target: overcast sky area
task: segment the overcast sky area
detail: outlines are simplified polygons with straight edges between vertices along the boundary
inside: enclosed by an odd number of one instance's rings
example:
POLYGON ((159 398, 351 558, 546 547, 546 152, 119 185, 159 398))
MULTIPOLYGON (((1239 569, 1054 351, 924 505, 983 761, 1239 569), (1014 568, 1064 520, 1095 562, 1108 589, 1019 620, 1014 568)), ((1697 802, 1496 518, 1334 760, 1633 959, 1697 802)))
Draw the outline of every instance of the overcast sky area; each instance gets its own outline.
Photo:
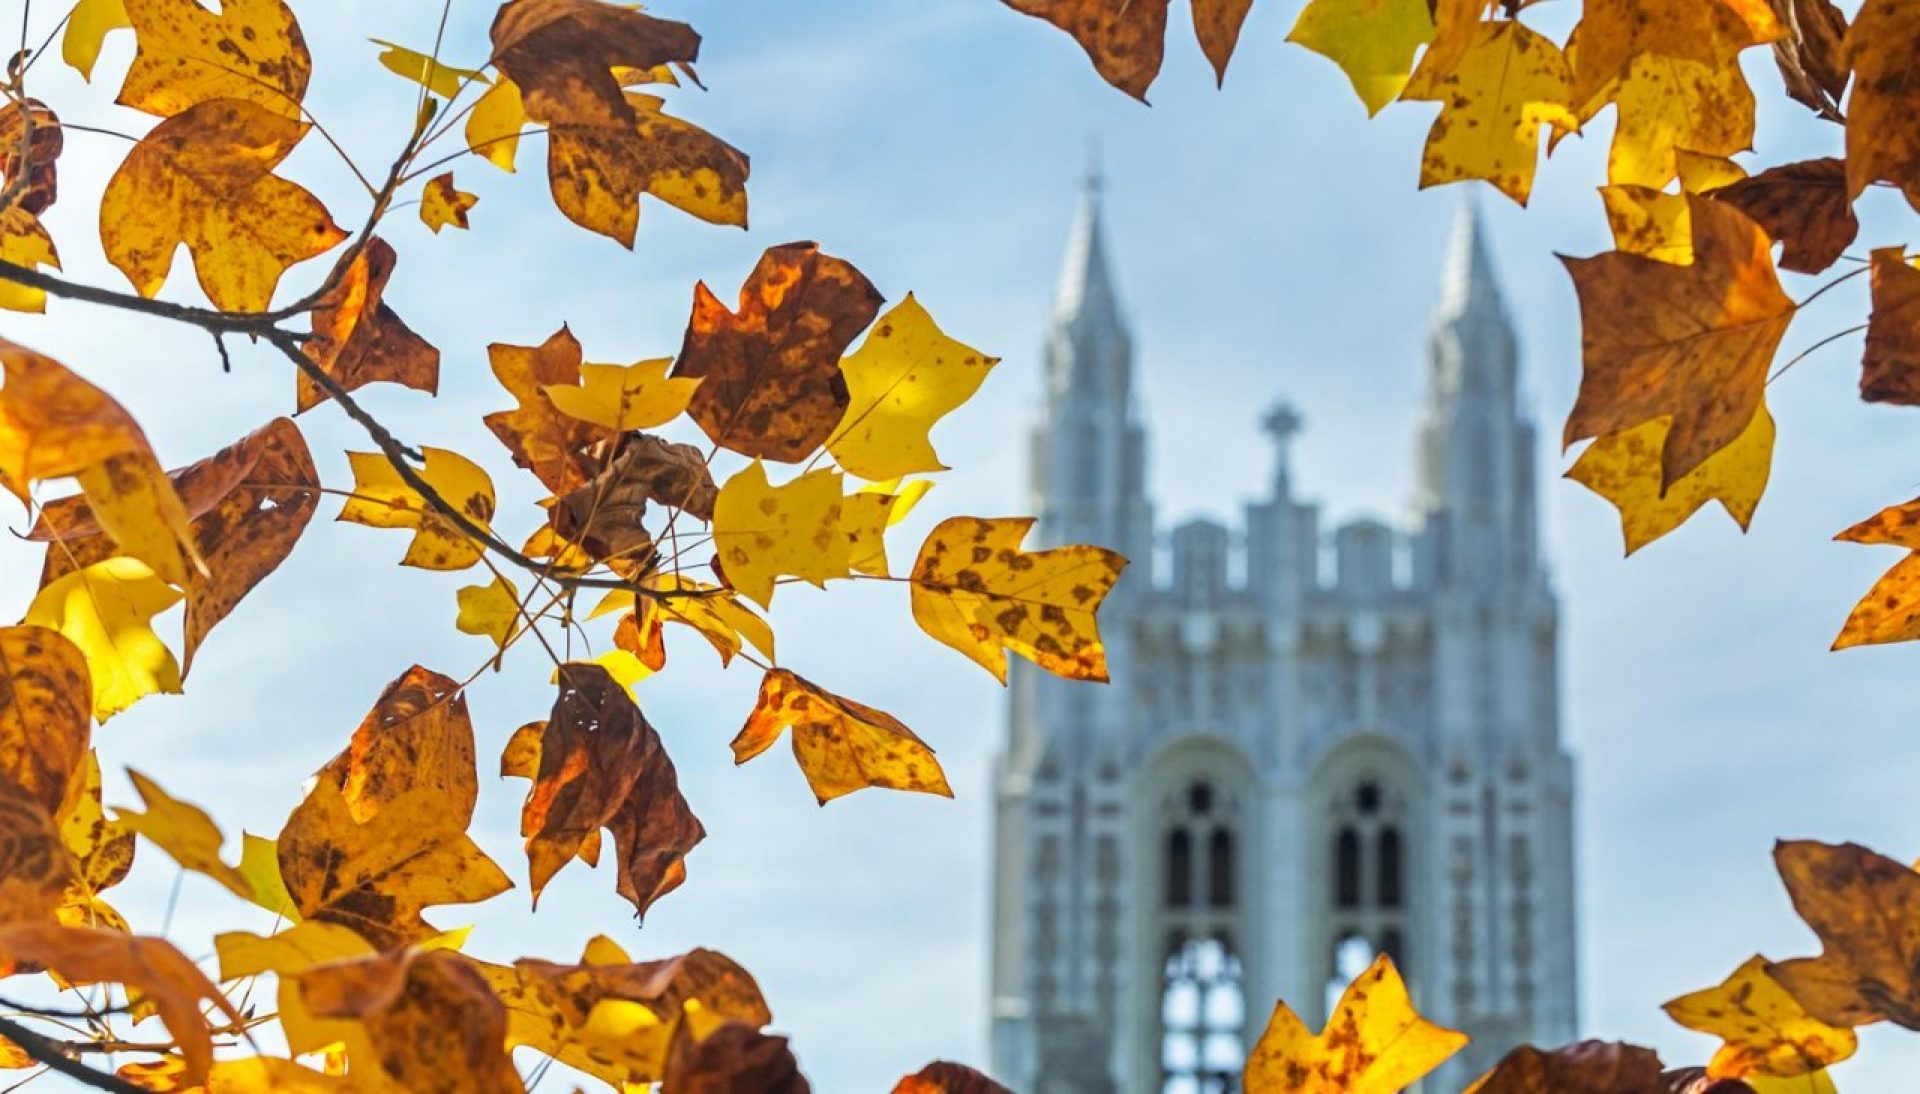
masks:
MULTIPOLYGON (((478 420, 511 402, 486 369, 487 342, 536 343, 569 322, 591 360, 624 362, 676 352, 696 279, 730 300, 763 247, 805 238, 857 263, 892 301, 913 290, 948 331, 1006 359, 978 396, 934 433, 949 471, 894 542, 896 569, 939 517, 1026 513, 1024 443, 1038 405, 1041 340, 1089 144, 1102 149, 1110 250, 1136 335, 1139 405, 1152 430, 1153 488, 1164 520, 1236 515, 1266 484, 1271 457, 1258 412, 1285 396, 1305 414, 1295 480, 1338 520, 1369 513, 1397 519, 1410 492, 1426 327, 1449 223, 1466 190, 1418 191, 1418 155, 1433 105, 1396 105, 1372 122, 1331 63, 1284 42, 1297 0, 1256 3, 1224 90, 1217 92, 1177 4, 1166 68, 1146 108, 1103 85, 1069 38, 992 0, 663 0, 649 7, 702 30, 704 92, 673 92, 669 106, 753 155, 751 232, 707 226, 648 199, 634 253, 566 223, 548 198, 537 141, 522 150, 518 177, 467 159, 455 178, 480 196, 471 233, 432 235, 406 210, 386 232, 401 256, 387 300, 443 352, 441 397, 372 388, 364 400, 408 441, 459 449, 493 470, 510 538, 530 530, 535 490, 478 420)), ((1910 716, 1915 647, 1824 652, 1850 607, 1899 551, 1828 542, 1833 532, 1920 490, 1920 412, 1857 402, 1857 335, 1798 364, 1770 393, 1780 433, 1771 488, 1747 537, 1716 509, 1627 561, 1612 508, 1558 476, 1569 461, 1542 449, 1545 537, 1564 606, 1565 732, 1581 764, 1579 862, 1584 1031, 1656 1045, 1675 1063, 1704 1061, 1713 1043, 1670 1025, 1657 1004, 1722 977, 1756 950, 1781 958, 1816 950, 1772 872, 1776 836, 1858 840, 1902 860, 1920 853, 1920 728, 1910 716)), ((866 791, 818 808, 784 746, 737 770, 726 745, 751 706, 759 676, 749 665, 727 673, 690 633, 669 636, 670 671, 641 690, 710 837, 690 858, 690 880, 636 928, 608 869, 567 868, 528 917, 517 823, 525 782, 491 778, 491 764, 514 727, 545 715, 553 697, 541 654, 528 647, 469 692, 484 774, 474 834, 522 887, 486 908, 430 911, 439 926, 476 922, 474 953, 572 960, 588 936, 607 932, 641 958, 710 945, 754 971, 818 1091, 876 1091, 935 1056, 985 1064, 989 758, 1005 724, 1001 688, 975 665, 917 632, 902 586, 843 583, 826 593, 783 588, 776 606, 783 664, 912 725, 941 755, 956 800, 866 791)), ((182 697, 151 697, 98 732, 113 803, 129 804, 128 765, 212 810, 228 832, 276 832, 309 773, 341 747, 385 684, 415 662, 461 679, 486 660, 489 643, 453 630, 454 589, 484 578, 400 569, 405 534, 333 523, 330 498, 292 558, 211 635, 182 697)), ((293 377, 273 353, 239 345, 227 376, 202 333, 56 301, 45 318, 6 316, 5 335, 64 360, 133 409, 169 466, 200 458, 293 406, 293 377)), ((1483 188, 1477 194, 1523 343, 1525 384, 1544 439, 1557 437, 1580 374, 1576 297, 1555 256, 1607 248, 1599 198, 1610 115, 1543 165, 1530 210, 1483 188)), ((426 47, 440 6, 427 0, 293 0, 317 59, 309 106, 370 171, 380 171, 409 128, 414 89, 377 67, 369 35, 426 47)), ((100 255, 93 215, 124 141, 70 132, 58 204, 46 218, 73 277, 125 288, 100 255)), ((111 41, 90 89, 50 56, 29 85, 71 121, 141 130, 148 120, 109 106, 133 45, 125 33, 111 41)), ((1785 101, 1764 51, 1752 52, 1764 162, 1838 153, 1841 135, 1785 101)), ((199 878, 187 880, 169 933, 197 955, 215 929, 268 929, 269 919, 199 878)), ((1914 1038, 1869 1031, 1860 1059, 1835 1070, 1841 1089, 1900 1089, 1920 1067, 1914 1038)), ((358 226, 366 199, 320 139, 308 138, 284 169, 358 226)), ((335 407, 301 419, 328 485, 349 484, 343 450, 370 447, 335 407)), ((175 869, 144 846, 134 880, 116 894, 142 929, 158 930, 175 869)), ((1863 320, 1867 286, 1857 278, 1796 320, 1788 351, 1863 320)), ((493 4, 458 0, 446 59, 477 64, 493 4)), ((39 552, 5 537, 0 548, 14 615, 30 598, 39 552)), ((1894 241, 1912 218, 1874 194, 1857 252, 1894 241)), ((184 253, 166 291, 198 303, 184 253)), ((282 286, 287 300, 324 272, 317 261, 282 286)), ((43 34, 62 5, 41 2, 33 18, 43 34)))

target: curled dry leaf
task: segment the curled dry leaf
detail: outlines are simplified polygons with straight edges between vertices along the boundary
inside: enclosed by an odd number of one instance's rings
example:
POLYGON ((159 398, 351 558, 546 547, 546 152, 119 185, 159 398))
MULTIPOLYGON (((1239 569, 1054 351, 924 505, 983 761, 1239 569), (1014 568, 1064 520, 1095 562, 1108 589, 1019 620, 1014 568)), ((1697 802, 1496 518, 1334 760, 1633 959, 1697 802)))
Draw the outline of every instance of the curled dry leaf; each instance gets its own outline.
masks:
POLYGON ((1669 487, 1736 440, 1752 422, 1760 406, 1769 363, 1796 309, 1780 287, 1765 234, 1737 209, 1706 197, 1688 196, 1694 243, 1693 263, 1683 266, 1616 251, 1587 259, 1563 258, 1573 277, 1581 305, 1584 371, 1578 398, 1565 426, 1564 443, 1626 430, 1666 415, 1672 424, 1661 453, 1663 484, 1669 487))
POLYGON ((49 818, 57 816, 81 773, 88 753, 92 718, 91 685, 83 651, 58 633, 41 626, 0 627, 0 782, 11 784, 23 797, 40 805, 49 818))
POLYGON ((559 692, 549 719, 519 729, 502 759, 502 774, 533 780, 522 812, 521 831, 526 843, 534 900, 558 870, 585 850, 596 853, 601 828, 614 835, 617 863, 616 890, 643 916, 654 902, 685 880, 685 857, 706 833, 679 790, 675 769, 658 736, 622 685, 597 664, 568 663, 559 669, 559 692))
POLYGON ((413 949, 317 965, 294 974, 306 1008, 317 1018, 350 1022, 358 1026, 367 1049, 357 1054, 349 1046, 349 1059, 361 1066, 373 1066, 400 1088, 415 1094, 521 1094, 526 1089, 506 1049, 507 1011, 473 961, 454 951, 413 949))
POLYGON ((9 959, 44 966, 74 984, 111 983, 124 985, 130 997, 136 994, 152 1006, 174 1039, 187 1065, 184 1076, 190 1084, 204 1079, 213 1056, 210 1019, 202 1014, 203 1002, 237 1028, 244 1019, 189 958, 164 939, 130 935, 113 930, 34 923, 0 923, 0 954, 9 959))
MULTIPOLYGON (((63 835, 52 816, 37 799, 12 781, 0 781, 0 923, 51 922, 77 880, 73 861, 64 844, 63 835)), ((11 956, 0 950, 0 974, 9 973, 13 967, 11 956)))
POLYGON ((731 745, 737 763, 744 763, 774 746, 783 731, 791 729, 794 756, 820 804, 868 786, 953 796, 932 749, 892 715, 827 691, 787 670, 775 669, 766 672, 753 710, 731 745))
POLYGON ((1770 0, 1777 17, 1788 28, 1789 36, 1773 43, 1776 61, 1789 95, 1830 121, 1845 122, 1839 110, 1851 74, 1845 54, 1846 16, 1829 0, 1770 0))
POLYGON ((1911 43, 1920 38, 1920 8, 1903 0, 1864 0, 1845 38, 1846 57, 1855 77, 1846 120, 1846 163, 1849 197, 1858 198, 1872 182, 1884 181, 1900 189, 1913 207, 1920 210, 1920 137, 1911 121, 1920 111, 1920 81, 1913 80, 1911 43))
POLYGON ((27 504, 33 483, 71 476, 76 479, 99 525, 120 547, 121 552, 139 560, 168 583, 185 584, 190 570, 199 568, 185 508, 132 416, 113 399, 59 363, 22 346, 0 339, 0 367, 4 367, 4 385, 0 387, 0 484, 27 504))
MULTIPOLYGON (((317 197, 305 189, 272 173, 307 131, 303 123, 251 102, 224 98, 203 102, 161 122, 137 143, 108 182, 100 212, 100 239, 109 261, 124 273, 141 296, 154 297, 167 280, 176 249, 184 243, 190 252, 201 288, 217 308, 251 313, 268 309, 281 275, 293 265, 327 251, 346 237, 317 197)), ((175 0, 201 10, 193 0, 175 0)))
POLYGON ((1469 1087, 1466 1094, 1670 1094, 1659 1056, 1652 1049, 1625 1043, 1587 1040, 1549 1051, 1527 1045, 1510 1052, 1496 1067, 1469 1087))
POLYGON ((518 87, 524 115, 547 126, 549 183, 556 205, 573 222, 632 247, 637 226, 639 195, 649 193, 707 221, 745 226, 747 157, 699 128, 665 115, 659 98, 625 91, 615 69, 647 71, 671 64, 689 64, 697 59, 700 38, 690 27, 636 10, 589 0, 512 0, 501 7, 491 27, 494 65, 518 87))
POLYGON ((1162 67, 1169 0, 1147 0, 1117 4, 1109 0, 1004 0, 1011 9, 1048 21, 1070 35, 1082 46, 1100 76, 1111 85, 1141 101, 1162 67))
POLYGON ((1709 196, 1737 207, 1782 246, 1780 268, 1810 274, 1822 272, 1838 260, 1857 235, 1859 225, 1852 209, 1843 161, 1828 157, 1775 166, 1749 178, 1707 191, 1709 196))
POLYGON ((6 205, 9 210, 16 208, 36 217, 53 205, 58 196, 57 161, 64 148, 64 134, 57 115, 39 99, 28 98, 21 100, 11 100, 0 106, 0 184, 12 197, 6 205))
POLYGON ((1861 398, 1866 401, 1920 406, 1920 269, 1915 268, 1901 247, 1876 248, 1871 254, 1871 310, 1868 323, 1860 384, 1861 398))
POLYGON ((674 376, 701 379, 688 411, 713 442, 749 457, 799 463, 831 437, 851 402, 839 360, 849 344, 875 318, 883 297, 853 265, 820 252, 815 244, 802 242, 767 249, 742 288, 738 311, 731 311, 701 282, 696 285, 694 304, 674 376))
MULTIPOLYGON (((311 73, 311 58, 297 22, 284 0, 224 0, 217 11, 193 0, 119 0, 128 24, 134 28, 138 48, 116 102, 167 119, 200 104, 221 99, 247 102, 287 118, 297 118, 311 73)), ((100 28, 114 24, 104 5, 83 5, 100 9, 90 13, 91 53, 98 55, 100 28)))
POLYGON ((1678 997, 1662 1007, 1680 1025, 1723 1039, 1708 1067, 1710 1076, 1733 1077, 1752 1075, 1790 1077, 1806 1075, 1854 1055, 1858 1040, 1853 1030, 1831 1026, 1810 1015, 1800 1003, 1767 974, 1768 959, 1758 956, 1749 959, 1719 985, 1678 997))
POLYGON ((524 957, 512 966, 481 965, 481 970, 508 1009, 509 1043, 529 1046, 559 1061, 612 1084, 649 1084, 663 1078, 670 1048, 683 1031, 697 1038, 730 1021, 758 1028, 771 1021, 771 1014, 752 975, 728 957, 702 948, 665 960, 635 963, 614 942, 601 936, 589 942, 580 964, 567 965, 524 957))
MULTIPOLYGON (((167 474, 186 509, 191 540, 205 564, 205 572, 187 575, 183 659, 189 670, 196 651, 215 625, 225 619, 245 596, 288 557, 317 508, 320 483, 309 450, 297 426, 288 418, 278 418, 210 457, 167 474)), ((66 498, 47 503, 29 538, 50 543, 40 576, 43 585, 119 552, 85 498, 66 498)))
POLYGON ((1467 1044, 1467 1035, 1430 1023, 1415 1010, 1404 983, 1389 957, 1382 955, 1345 989, 1323 1032, 1314 1036, 1283 1001, 1277 1006, 1266 1029, 1247 1059, 1244 1075, 1245 1094, 1393 1094, 1417 1082, 1467 1044))
POLYGON ((681 1094, 734 1094, 741 1091, 753 1091, 757 1094, 810 1094, 811 1086, 798 1069, 798 1064, 785 1037, 768 1034, 745 1022, 728 1022, 701 1037, 684 1027, 672 1045, 665 1068, 663 1088, 681 1094))
POLYGON ((913 617, 926 633, 966 655, 1005 683, 1008 649, 1023 655, 1050 672, 1072 679, 1107 680, 1106 652, 1097 630, 1096 611, 1128 562, 1115 552, 1094 546, 1072 545, 1032 553, 1019 547, 1034 522, 1032 518, 957 518, 942 521, 925 540, 911 575, 913 617))
POLYGON ((1795 910, 1823 943, 1822 955, 1769 964, 1765 971, 1813 1017, 1834 1027, 1853 1027, 1887 1019, 1906 1029, 1920 1029, 1920 872, 1856 844, 1833 845, 1799 839, 1777 843, 1774 858, 1795 910))
POLYGON ((595 560, 612 561, 624 572, 640 573, 653 568, 652 538, 643 524, 648 503, 681 510, 702 521, 712 521, 717 494, 705 457, 698 449, 648 434, 626 434, 610 445, 614 453, 596 479, 558 499, 552 511, 553 529, 564 539, 579 545, 595 560))
MULTIPOLYGON (((409 328, 383 299, 397 258, 391 246, 376 235, 356 252, 312 310, 312 336, 301 348, 307 357, 348 392, 374 382, 390 382, 431 394, 437 393, 440 352, 409 328)), ((303 412, 329 399, 329 393, 303 372, 296 374, 297 411, 303 412)))
MULTIPOLYGON (((776 660, 774 634, 769 624, 740 601, 736 591, 671 573, 655 573, 643 578, 642 585, 662 622, 674 622, 690 627, 707 639, 726 666, 744 645, 752 647, 768 661, 776 660)), ((636 598, 630 590, 613 590, 592 612, 590 618, 635 608, 636 598)))

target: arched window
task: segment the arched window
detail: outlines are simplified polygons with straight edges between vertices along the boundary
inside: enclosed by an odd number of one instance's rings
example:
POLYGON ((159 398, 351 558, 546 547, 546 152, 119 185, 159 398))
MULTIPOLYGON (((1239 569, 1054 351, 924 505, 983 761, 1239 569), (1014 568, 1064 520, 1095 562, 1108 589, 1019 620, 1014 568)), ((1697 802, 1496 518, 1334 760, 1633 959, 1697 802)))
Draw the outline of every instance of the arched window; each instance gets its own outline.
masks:
POLYGON ((1242 965, 1223 938, 1198 938, 1182 941, 1176 936, 1165 965, 1161 1020, 1162 1028, 1161 1048, 1162 1094, 1233 1094, 1244 1063, 1243 1032, 1247 1017, 1242 965))
POLYGON ((1168 835, 1166 866, 1166 903, 1169 908, 1184 908, 1192 904, 1192 836, 1185 827, 1175 829, 1168 835))
POLYGON ((1342 909, 1358 908, 1361 901, 1361 883, 1360 842, 1357 833, 1350 827, 1342 827, 1335 840, 1335 881, 1336 905, 1342 909))
POLYGON ((1232 944, 1239 928, 1237 902, 1242 886, 1237 874, 1241 858, 1236 797, 1213 780, 1201 778, 1178 785, 1162 802, 1164 894, 1160 914, 1166 948, 1161 980, 1159 1056, 1162 1094, 1230 1094, 1237 1090, 1245 1053, 1246 1004, 1241 961, 1232 944))
POLYGON ((1231 908, 1234 900, 1234 853, 1233 838, 1226 826, 1214 827, 1209 840, 1208 865, 1208 898, 1210 906, 1217 909, 1231 908))

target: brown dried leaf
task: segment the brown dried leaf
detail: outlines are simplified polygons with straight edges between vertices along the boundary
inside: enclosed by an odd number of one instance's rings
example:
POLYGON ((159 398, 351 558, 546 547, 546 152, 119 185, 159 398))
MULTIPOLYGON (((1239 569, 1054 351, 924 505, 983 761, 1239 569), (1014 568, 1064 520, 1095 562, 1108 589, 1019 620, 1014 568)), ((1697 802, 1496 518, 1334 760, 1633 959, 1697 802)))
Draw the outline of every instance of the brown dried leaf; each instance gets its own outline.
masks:
POLYGON ((1738 208, 1783 247, 1779 266, 1784 269, 1809 274, 1822 272, 1838 260, 1857 235, 1859 225, 1850 205, 1844 161, 1829 157, 1776 166, 1751 177, 1707 192, 1708 196, 1738 208))
POLYGON ((1832 1026, 1853 1027, 1887 1019, 1907 1029, 1920 1029, 1920 874, 1906 865, 1854 844, 1834 845, 1802 840, 1776 843, 1775 860, 1796 911, 1822 941, 1822 955, 1770 964, 1765 971, 1816 1018, 1832 1026))
POLYGON ((22 101, 10 101, 0 108, 0 186, 15 194, 7 208, 18 208, 36 217, 56 202, 58 192, 56 162, 64 148, 64 135, 57 116, 42 100, 28 98, 22 101))
POLYGON ((377 1068, 385 1077, 413 1094, 520 1094, 526 1089, 506 1049, 508 1021, 505 1007, 473 960, 448 949, 404 950, 319 965, 294 974, 307 1009, 317 1018, 352 1021, 361 1028, 373 1058, 349 1055, 354 1064, 377 1068))
POLYGON ((1868 323, 1860 384, 1861 398, 1865 401, 1920 406, 1920 271, 1911 264, 1900 246, 1875 249, 1871 255, 1871 287, 1872 305, 1868 323))
POLYGON ((1669 1094, 1660 1059, 1652 1049, 1625 1043, 1588 1040, 1548 1051, 1525 1045, 1509 1053, 1493 1070, 1466 1089, 1468 1094, 1669 1094))
MULTIPOLYGON (((436 395, 441 353, 408 327, 382 298, 397 259, 390 244, 376 236, 360 249, 311 313, 313 336, 302 346, 304 354, 348 392, 374 382, 389 382, 436 395)), ((303 412, 329 399, 328 393, 304 373, 296 374, 297 411, 303 412)))
POLYGON ((750 1090, 756 1094, 810 1094, 811 1086, 802 1074, 785 1037, 767 1034, 744 1022, 728 1022, 700 1038, 688 1032, 675 1039, 665 1067, 663 1088, 678 1094, 741 1094, 750 1090))

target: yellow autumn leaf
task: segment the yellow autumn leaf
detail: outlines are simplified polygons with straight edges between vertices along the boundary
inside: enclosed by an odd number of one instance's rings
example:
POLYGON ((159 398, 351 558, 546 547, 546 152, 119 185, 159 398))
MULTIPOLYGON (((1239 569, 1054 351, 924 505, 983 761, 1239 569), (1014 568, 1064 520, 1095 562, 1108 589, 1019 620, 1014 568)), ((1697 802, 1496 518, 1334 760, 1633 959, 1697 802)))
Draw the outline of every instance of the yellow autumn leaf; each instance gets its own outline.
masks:
POLYGON ((841 522, 849 541, 849 565, 854 572, 879 577, 890 576, 884 536, 885 531, 901 522, 933 485, 931 480, 916 480, 903 485, 896 479, 888 482, 871 484, 844 499, 841 522))
POLYGON ((1324 1030, 1316 1037, 1283 1001, 1276 1007, 1268 1026, 1248 1058, 1244 1078, 1245 1094, 1394 1094, 1411 1086, 1465 1046, 1467 1035, 1426 1021, 1415 1009, 1403 981, 1389 957, 1383 954, 1345 989, 1324 1030))
POLYGON ((301 923, 301 917, 287 890, 279 868, 277 840, 243 831, 242 852, 237 871, 248 884, 250 901, 290 923, 301 923))
POLYGON ((720 490, 714 506, 713 535, 718 561, 729 585, 764 608, 769 606, 779 577, 797 577, 817 585, 849 574, 851 545, 841 528, 843 476, 829 469, 813 470, 777 487, 770 485, 763 463, 757 460, 730 478, 720 490))
POLYGON ((1767 972, 1768 959, 1757 956, 1750 959, 1718 985, 1667 1001, 1662 1008, 1678 1025, 1723 1039, 1709 1064, 1708 1073, 1716 1077, 1772 1076, 1786 1078, 1804 1076, 1854 1055, 1858 1038, 1852 1029, 1832 1026, 1814 1017, 1767 972))
POLYGON ((542 389, 553 406, 569 417, 616 432, 653 428, 664 424, 684 412, 701 382, 700 378, 668 377, 673 358, 643 360, 628 366, 589 363, 580 365, 581 384, 548 384, 542 389))
MULTIPOLYGON (((415 533, 401 564, 432 570, 460 570, 477 563, 486 551, 447 517, 430 506, 423 494, 408 485, 382 453, 347 453, 355 480, 354 490, 336 519, 374 527, 412 529, 415 533)), ((439 496, 481 528, 487 528, 495 510, 494 486, 484 470, 462 455, 445 449, 422 447, 425 462, 418 474, 439 496)))
POLYGON ((788 671, 776 669, 766 672, 753 712, 731 745, 737 763, 744 763, 774 746, 783 731, 791 730, 795 757, 820 804, 868 786, 953 796, 932 749, 891 715, 832 693, 788 671))
POLYGON ((62 58, 89 81, 107 34, 116 29, 130 28, 132 24, 127 12, 124 0, 79 0, 69 15, 62 39, 62 58))
POLYGON ((1743 530, 1747 528, 1767 485, 1775 437, 1774 421, 1763 403, 1747 428, 1734 441, 1662 490, 1662 453, 1673 419, 1663 416, 1619 433, 1608 434, 1592 442, 1566 475, 1611 502, 1620 512, 1627 555, 1678 528, 1709 501, 1717 501, 1743 530))
POLYGON ((521 611, 517 588, 503 575, 498 575, 490 584, 461 587, 456 594, 458 609, 456 628, 463 633, 487 637, 503 649, 518 627, 521 611))
MULTIPOLYGON (((750 645, 769 661, 775 660, 775 636, 769 623, 741 602, 736 591, 672 573, 656 573, 644 578, 643 587, 658 595, 653 603, 662 620, 688 626, 706 638, 726 664, 746 645, 750 645)), ((635 608, 635 595, 630 589, 611 591, 590 613, 589 619, 635 608)))
POLYGON ((1616 250, 1679 265, 1690 265, 1693 260, 1692 219, 1687 196, 1636 185, 1608 185, 1599 189, 1616 250))
POLYGON ((1104 681, 1107 677, 1106 651, 1097 631, 1096 610, 1127 564, 1116 552, 1093 546, 1075 544, 1033 553, 1019 547, 1034 519, 957 517, 937 525, 923 545, 911 575, 913 616, 927 634, 971 658, 1004 683, 1007 670, 1006 650, 1017 652, 1049 671, 1068 678, 1104 681))
MULTIPOLYGON (((654 670, 631 651, 621 648, 611 648, 598 655, 583 662, 570 662, 596 665, 606 670, 609 676, 621 687, 634 695, 636 685, 654 674, 654 670)), ((560 666, 555 666, 549 681, 556 684, 560 683, 560 666)))
POLYGON ((971 398, 998 361, 946 336, 911 292, 904 301, 877 319, 862 346, 842 359, 840 366, 850 396, 846 412, 825 446, 842 468, 860 478, 879 481, 911 474, 945 470, 930 442, 929 430, 942 417, 971 398))
MULTIPOLYGON (((0 212, 0 259, 28 268, 47 267, 58 270, 61 266, 53 241, 38 218, 24 209, 15 206, 0 212)), ((11 281, 0 281, 0 309, 37 313, 45 311, 45 290, 11 281)))
POLYGON ((1755 99, 1736 58, 1730 57, 1714 65, 1660 54, 1635 57, 1625 77, 1611 93, 1619 111, 1607 166, 1610 183, 1662 187, 1678 175, 1678 151, 1682 149, 1724 157, 1751 148, 1755 126, 1755 99))
POLYGON ((252 900, 254 887, 240 872, 220 858, 224 836, 209 816, 197 806, 175 799, 149 778, 137 771, 129 770, 128 775, 147 809, 143 812, 117 807, 115 813, 120 822, 164 851, 185 869, 208 877, 244 899, 252 900))
POLYGON ((465 123, 464 134, 469 150, 505 171, 514 172, 519 138, 528 121, 520 89, 513 81, 502 76, 477 100, 465 123))
POLYGON ((489 83, 488 79, 483 72, 446 65, 428 55, 383 39, 374 38, 368 40, 384 48, 377 58, 378 62, 392 73, 423 87, 435 95, 448 100, 455 98, 465 84, 470 82, 489 83))
POLYGON ((1403 99, 1444 103, 1430 131, 1423 156, 1420 183, 1422 188, 1469 179, 1485 179, 1520 205, 1528 201, 1539 155, 1539 136, 1542 125, 1576 131, 1579 123, 1571 108, 1571 71, 1559 45, 1514 21, 1477 23, 1471 40, 1453 67, 1443 67, 1430 56, 1417 67, 1401 95, 1403 99))
POLYGON ((303 137, 308 127, 252 102, 218 98, 192 107, 161 122, 136 144, 107 183, 100 210, 100 238, 107 257, 143 296, 154 297, 166 282, 178 246, 187 246, 201 287, 217 308, 236 311, 265 311, 284 272, 293 265, 327 251, 347 236, 312 192, 271 173, 303 137))
POLYGON ((284 0, 224 0, 216 10, 195 0, 122 0, 122 7, 135 32, 137 50, 116 102, 166 119, 215 100, 254 105, 287 119, 298 119, 311 72, 311 58, 294 15, 284 0))
POLYGON ((420 204, 420 219, 437 235, 442 228, 450 226, 465 230, 469 228, 469 212, 478 202, 476 195, 458 190, 454 185, 452 173, 448 171, 428 181, 423 188, 420 204))
POLYGON ((148 694, 181 692, 181 676, 174 655, 152 630, 151 619, 182 599, 183 594, 160 580, 146 564, 127 556, 115 556, 68 574, 42 587, 30 605, 22 622, 58 631, 85 654, 94 688, 94 715, 102 722, 148 694))
POLYGON ((1434 39, 1435 22, 1427 0, 1311 0, 1301 13, 1286 39, 1330 59, 1343 70, 1371 117, 1396 98, 1406 85, 1416 49, 1434 39))

